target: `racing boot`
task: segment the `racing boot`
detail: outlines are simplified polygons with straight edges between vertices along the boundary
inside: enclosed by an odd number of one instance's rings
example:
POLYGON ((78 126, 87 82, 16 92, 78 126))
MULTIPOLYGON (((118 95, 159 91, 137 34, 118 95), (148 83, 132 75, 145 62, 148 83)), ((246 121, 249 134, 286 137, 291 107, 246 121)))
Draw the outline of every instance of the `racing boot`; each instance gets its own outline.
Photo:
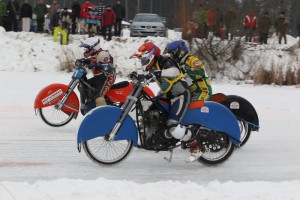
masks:
POLYGON ((187 163, 191 163, 194 162, 200 158, 203 154, 201 151, 197 141, 195 140, 194 140, 190 143, 189 147, 190 145, 190 152, 191 154, 185 158, 185 162, 187 163))
POLYGON ((177 125, 176 125, 172 127, 165 131, 165 134, 164 132, 165 137, 169 139, 173 137, 182 141, 186 141, 185 142, 191 139, 192 135, 191 131, 184 126, 183 126, 179 124, 177 125))

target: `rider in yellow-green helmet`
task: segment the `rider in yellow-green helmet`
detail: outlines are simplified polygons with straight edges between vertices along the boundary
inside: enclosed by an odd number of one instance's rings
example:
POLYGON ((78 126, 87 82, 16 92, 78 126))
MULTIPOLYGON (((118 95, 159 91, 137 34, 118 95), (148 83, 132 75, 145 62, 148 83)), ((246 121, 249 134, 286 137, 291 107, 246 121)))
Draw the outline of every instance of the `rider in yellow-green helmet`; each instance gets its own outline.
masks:
POLYGON ((212 89, 210 81, 207 75, 203 64, 201 60, 194 56, 189 54, 189 50, 187 46, 183 40, 178 40, 170 43, 165 47, 164 54, 169 54, 179 65, 186 75, 186 79, 188 83, 190 91, 191 91, 192 95, 192 100, 210 100, 210 99, 212 95, 212 89))

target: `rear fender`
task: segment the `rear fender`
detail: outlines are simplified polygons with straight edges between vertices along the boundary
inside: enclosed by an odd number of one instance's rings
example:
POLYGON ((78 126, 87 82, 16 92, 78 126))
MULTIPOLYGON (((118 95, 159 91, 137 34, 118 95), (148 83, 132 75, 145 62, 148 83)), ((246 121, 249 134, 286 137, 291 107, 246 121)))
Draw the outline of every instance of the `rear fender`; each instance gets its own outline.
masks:
POLYGON ((221 104, 222 104, 231 110, 235 116, 239 119, 241 119, 247 123, 250 124, 252 132, 253 131, 258 131, 259 129, 259 121, 257 113, 255 109, 251 103, 247 100, 242 97, 235 95, 228 95, 226 100, 221 102, 221 104))
MULTIPOLYGON (((214 102, 204 102, 204 106, 196 108, 188 109, 182 121, 183 125, 196 124, 198 124, 206 127, 213 130, 221 132, 224 132, 230 136, 229 138, 233 143, 238 145, 240 142, 240 129, 237 121, 236 118, 231 111, 221 104, 214 102)), ((201 104, 198 105, 201 106, 201 104)))
MULTIPOLYGON (((35 109, 56 105, 63 97, 63 96, 68 89, 68 86, 63 84, 55 83, 57 84, 52 84, 47 86, 40 91, 37 96, 35 100, 34 107, 35 109)), ((63 111, 67 113, 74 113, 74 112, 78 113, 79 109, 79 100, 75 92, 73 90, 71 94, 69 97, 62 108, 63 111)))
MULTIPOLYGON (((123 110, 121 108, 110 106, 103 106, 94 109, 87 113, 85 117, 80 125, 78 132, 77 141, 78 145, 83 142, 100 136, 104 136, 109 133, 114 127, 121 115, 123 110)), ((135 146, 137 145, 138 137, 138 131, 135 123, 132 118, 128 115, 119 130, 114 140, 132 140, 135 146)))

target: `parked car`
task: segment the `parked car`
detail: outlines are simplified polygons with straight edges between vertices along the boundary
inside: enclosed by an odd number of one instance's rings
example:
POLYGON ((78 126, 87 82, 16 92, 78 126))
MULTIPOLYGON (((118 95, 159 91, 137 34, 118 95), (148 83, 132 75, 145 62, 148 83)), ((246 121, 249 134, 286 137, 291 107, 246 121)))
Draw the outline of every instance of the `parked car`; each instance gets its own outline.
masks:
POLYGON ((167 30, 165 24, 164 24, 162 19, 159 15, 150 13, 138 13, 140 14, 136 14, 133 20, 129 22, 131 23, 130 28, 130 35, 131 37, 138 36, 158 36, 165 37, 167 34, 167 30))

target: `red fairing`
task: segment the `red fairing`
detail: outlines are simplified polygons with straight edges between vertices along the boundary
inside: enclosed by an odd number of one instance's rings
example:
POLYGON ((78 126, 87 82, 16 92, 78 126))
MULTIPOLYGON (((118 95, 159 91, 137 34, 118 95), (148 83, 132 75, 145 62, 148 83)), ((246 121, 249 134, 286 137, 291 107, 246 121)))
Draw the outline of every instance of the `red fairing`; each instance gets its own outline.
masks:
MULTIPOLYGON (((62 98, 64 94, 67 90, 69 86, 62 84, 52 84, 48 86, 47 86, 40 91, 35 100, 34 107, 35 109, 50 106, 52 106, 58 103, 62 98)), ((73 91, 62 108, 63 111, 68 112, 78 112, 79 110, 79 100, 75 92, 73 91)))
MULTIPOLYGON (((113 102, 118 102, 125 103, 127 96, 132 92, 133 88, 133 86, 131 82, 127 83, 129 84, 124 84, 124 86, 122 87, 116 88, 112 87, 106 94, 107 97, 113 102)), ((149 95, 149 97, 155 97, 155 95, 151 89, 149 87, 145 86, 143 89, 143 91, 149 95)))

